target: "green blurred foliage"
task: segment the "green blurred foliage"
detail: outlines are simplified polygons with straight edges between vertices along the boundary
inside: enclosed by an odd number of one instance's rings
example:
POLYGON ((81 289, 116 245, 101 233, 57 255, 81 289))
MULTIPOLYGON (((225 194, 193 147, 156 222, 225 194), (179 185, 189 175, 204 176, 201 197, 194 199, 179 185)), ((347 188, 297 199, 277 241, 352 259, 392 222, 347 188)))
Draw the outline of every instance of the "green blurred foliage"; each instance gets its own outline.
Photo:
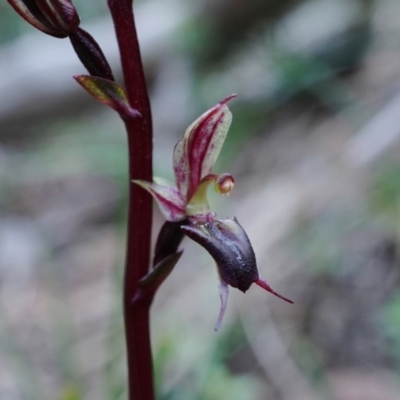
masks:
POLYGON ((310 221, 305 221, 299 224, 298 228, 294 232, 290 239, 293 248, 293 252, 299 260, 310 272, 319 276, 332 275, 339 272, 342 259, 341 237, 348 228, 348 216, 343 216, 329 213, 326 215, 322 215, 310 221))
POLYGON ((324 371, 324 366, 320 361, 318 355, 318 351, 314 347, 312 343, 305 337, 298 336, 292 344, 290 349, 291 353, 296 361, 299 368, 309 378, 313 385, 317 387, 321 390, 326 390, 326 385, 324 371))
POLYGON ((397 364, 397 369, 400 373, 400 290, 394 294, 386 305, 383 309, 379 319, 386 334, 390 342, 391 350, 394 351, 397 364))
POLYGON ((73 386, 67 386, 61 396, 61 399, 59 400, 82 400, 83 398, 77 388, 73 386))
MULTIPOLYGON (((377 217, 379 223, 388 233, 388 235, 393 236, 398 244, 400 244, 399 218, 400 214, 400 163, 392 162, 379 168, 375 175, 370 188, 369 204, 371 213, 377 217)), ((389 300, 382 309, 379 316, 379 320, 388 338, 391 348, 395 355, 397 369, 400 373, 400 289, 390 296, 389 300)))
POLYGON ((392 162, 392 163, 382 166, 375 172, 369 192, 369 203, 371 212, 379 217, 379 219, 389 231, 400 234, 398 220, 399 222, 400 206, 400 165, 397 163, 392 162))
POLYGON ((188 333, 179 329, 166 329, 159 342, 154 355, 157 396, 158 400, 218 400, 224 398, 235 400, 247 399, 252 400, 259 399, 261 389, 259 381, 249 372, 235 373, 229 366, 229 360, 235 352, 248 347, 247 341, 242 328, 239 323, 235 323, 222 332, 216 339, 206 344, 199 344, 200 349, 196 349, 184 336, 188 333), (185 373, 171 386, 165 389, 165 382, 169 382, 167 378, 177 368, 185 373), (175 366, 177 360, 184 361, 185 365, 175 366), (194 352, 191 357, 190 352, 194 352))

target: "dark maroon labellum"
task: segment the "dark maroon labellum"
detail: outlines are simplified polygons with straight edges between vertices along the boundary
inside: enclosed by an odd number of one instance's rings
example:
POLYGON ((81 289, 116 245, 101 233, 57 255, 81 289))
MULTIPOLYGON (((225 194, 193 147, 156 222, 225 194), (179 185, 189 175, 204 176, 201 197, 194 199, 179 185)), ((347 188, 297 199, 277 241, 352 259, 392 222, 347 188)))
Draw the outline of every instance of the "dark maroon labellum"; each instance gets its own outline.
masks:
POLYGON ((235 217, 222 220, 217 220, 201 224, 192 224, 184 226, 181 228, 185 234, 205 248, 214 259, 216 261, 221 280, 231 286, 244 292, 248 290, 252 283, 256 282, 259 277, 256 262, 255 255, 247 235, 235 217))

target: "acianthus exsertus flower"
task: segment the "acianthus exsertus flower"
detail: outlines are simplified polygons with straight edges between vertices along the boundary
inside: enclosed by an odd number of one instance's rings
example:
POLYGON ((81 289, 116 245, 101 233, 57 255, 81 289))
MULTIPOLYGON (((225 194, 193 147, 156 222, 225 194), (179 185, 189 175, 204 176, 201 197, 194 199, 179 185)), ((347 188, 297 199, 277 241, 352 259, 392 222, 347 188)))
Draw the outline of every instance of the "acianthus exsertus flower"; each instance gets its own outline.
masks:
POLYGON ((180 228, 184 234, 205 248, 214 259, 217 265, 220 281, 219 289, 221 301, 221 309, 215 327, 216 331, 220 325, 227 305, 229 285, 244 292, 254 283, 287 302, 292 303, 292 301, 275 292, 259 274, 257 268, 255 255, 248 237, 246 233, 235 217, 223 219, 218 219, 215 213, 211 212, 207 198, 207 190, 211 185, 219 194, 228 194, 233 190, 234 182, 232 175, 225 173, 218 175, 211 173, 222 147, 232 120, 232 116, 227 105, 228 101, 236 96, 232 95, 223 100, 201 116, 193 123, 189 127, 174 148, 173 163, 175 178, 175 185, 171 184, 160 178, 155 178, 153 183, 138 180, 134 182, 141 186, 152 194, 167 220, 172 222, 189 221, 180 228))

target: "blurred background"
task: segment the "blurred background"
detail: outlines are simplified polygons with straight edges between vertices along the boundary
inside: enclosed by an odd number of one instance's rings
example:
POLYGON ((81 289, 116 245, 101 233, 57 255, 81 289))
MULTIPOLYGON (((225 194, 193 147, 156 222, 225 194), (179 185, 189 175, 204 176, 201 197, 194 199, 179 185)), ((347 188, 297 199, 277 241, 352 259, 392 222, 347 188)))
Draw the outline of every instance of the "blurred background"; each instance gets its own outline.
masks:
MULTIPOLYGON (((218 276, 211 257, 194 243, 184 240, 184 256, 157 295, 152 312, 152 335, 158 400, 396 400, 400 398, 400 5, 398 0, 195 0, 136 0, 136 16, 152 102, 155 133, 154 174, 172 179, 172 148, 185 129, 199 115, 227 95, 237 92, 238 98, 230 103, 234 119, 216 172, 230 171, 236 178, 235 189, 229 198, 212 197, 212 204, 221 217, 235 215, 247 231, 256 252, 260 273, 282 294, 296 301, 292 307, 254 286, 245 295, 232 289, 225 318, 218 334, 212 330, 219 311, 218 276)), ((5 1, 0 7, 0 400, 117 400, 126 398, 123 323, 121 315, 121 284, 124 264, 127 194, 127 152, 124 127, 113 112, 92 100, 70 76, 84 73, 67 40, 55 39, 38 32, 19 18, 5 1)), ((119 78, 118 53, 105 1, 74 0, 85 28, 98 40, 119 78)), ((163 222, 162 216, 155 210, 154 237, 163 222)))

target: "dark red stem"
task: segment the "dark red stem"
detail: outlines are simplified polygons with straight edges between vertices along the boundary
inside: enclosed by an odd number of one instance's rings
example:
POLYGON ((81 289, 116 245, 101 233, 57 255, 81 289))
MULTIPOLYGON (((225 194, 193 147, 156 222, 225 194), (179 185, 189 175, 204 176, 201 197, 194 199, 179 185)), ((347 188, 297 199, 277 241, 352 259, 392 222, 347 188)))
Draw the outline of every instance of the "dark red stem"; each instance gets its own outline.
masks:
POLYGON ((137 118, 125 121, 128 136, 129 156, 129 181, 130 193, 126 265, 124 285, 124 312, 127 349, 129 384, 129 400, 154 400, 149 323, 149 314, 150 304, 142 301, 132 302, 138 288, 138 281, 147 274, 150 260, 150 244, 152 213, 152 201, 149 194, 131 181, 136 178, 152 182, 152 125, 150 105, 133 15, 132 0, 108 0, 108 4, 113 19, 120 52, 126 91, 131 106, 140 112, 143 118, 137 118))

